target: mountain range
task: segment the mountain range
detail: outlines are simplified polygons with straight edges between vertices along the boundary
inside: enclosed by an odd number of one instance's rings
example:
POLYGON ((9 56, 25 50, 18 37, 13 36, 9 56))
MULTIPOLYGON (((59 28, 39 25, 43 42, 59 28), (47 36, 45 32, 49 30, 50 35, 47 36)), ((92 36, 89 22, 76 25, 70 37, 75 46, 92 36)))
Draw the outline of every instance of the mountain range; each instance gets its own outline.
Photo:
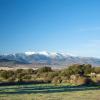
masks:
POLYGON ((24 53, 7 54, 4 54, 0 55, 0 66, 10 66, 23 65, 27 66, 29 65, 36 66, 43 65, 47 65, 57 67, 62 67, 67 66, 73 64, 90 64, 94 66, 100 66, 100 60, 99 58, 89 57, 80 57, 76 56, 68 55, 65 53, 48 52, 47 52, 26 52, 24 53))

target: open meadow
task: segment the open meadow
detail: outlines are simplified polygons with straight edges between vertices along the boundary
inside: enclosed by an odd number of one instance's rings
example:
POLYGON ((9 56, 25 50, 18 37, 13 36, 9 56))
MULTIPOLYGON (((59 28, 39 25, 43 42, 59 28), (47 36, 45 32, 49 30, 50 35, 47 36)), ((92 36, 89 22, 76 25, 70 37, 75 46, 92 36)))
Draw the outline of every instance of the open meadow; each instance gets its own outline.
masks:
POLYGON ((62 85, 45 84, 39 84, 37 85, 23 85, 7 86, 0 86, 0 100, 100 100, 100 86, 73 86, 64 84, 62 85))

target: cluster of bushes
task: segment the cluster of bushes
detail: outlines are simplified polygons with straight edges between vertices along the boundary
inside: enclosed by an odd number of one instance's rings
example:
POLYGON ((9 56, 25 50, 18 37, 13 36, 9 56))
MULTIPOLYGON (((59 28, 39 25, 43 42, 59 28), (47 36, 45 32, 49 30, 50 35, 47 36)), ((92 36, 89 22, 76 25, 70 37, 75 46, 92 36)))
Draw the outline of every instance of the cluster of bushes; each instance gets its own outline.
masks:
POLYGON ((40 80, 44 82, 50 82, 54 84, 65 83, 77 84, 78 85, 85 84, 96 83, 100 83, 100 77, 99 75, 100 71, 100 67, 93 67, 89 64, 81 64, 83 65, 77 64, 73 64, 75 65, 72 65, 67 68, 59 70, 52 70, 51 67, 46 67, 38 68, 37 70, 29 69, 25 69, 9 70, 0 70, 0 82, 15 82, 30 81, 38 81, 40 80), (92 72, 92 76, 91 74, 92 72))

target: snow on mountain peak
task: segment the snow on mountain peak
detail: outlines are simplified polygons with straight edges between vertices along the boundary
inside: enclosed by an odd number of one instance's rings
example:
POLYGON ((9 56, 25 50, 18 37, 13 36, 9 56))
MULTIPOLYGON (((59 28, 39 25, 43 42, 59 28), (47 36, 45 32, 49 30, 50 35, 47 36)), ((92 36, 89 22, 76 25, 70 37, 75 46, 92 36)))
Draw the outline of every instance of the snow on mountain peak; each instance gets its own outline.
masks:
POLYGON ((50 52, 45 51, 37 52, 33 52, 29 51, 24 53, 28 56, 36 54, 42 55, 53 58, 58 57, 66 57, 71 56, 65 53, 50 52))
POLYGON ((41 51, 41 52, 36 53, 38 54, 48 56, 49 56, 49 53, 45 51, 41 51))
POLYGON ((33 52, 29 51, 24 53, 26 54, 24 55, 28 55, 26 56, 37 54, 46 56, 51 57, 55 57, 59 54, 55 52, 52 52, 43 51, 39 52, 33 52))
POLYGON ((32 55, 36 53, 34 52, 29 51, 24 53, 27 55, 32 55))

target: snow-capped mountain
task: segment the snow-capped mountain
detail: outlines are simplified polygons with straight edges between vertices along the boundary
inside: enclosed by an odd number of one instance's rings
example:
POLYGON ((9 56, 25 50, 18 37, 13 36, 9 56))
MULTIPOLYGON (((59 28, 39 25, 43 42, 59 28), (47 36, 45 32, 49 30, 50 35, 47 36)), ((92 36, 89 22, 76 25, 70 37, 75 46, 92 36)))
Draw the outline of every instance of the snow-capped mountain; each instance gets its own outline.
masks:
POLYGON ((36 55, 34 54, 43 55, 49 57, 54 57, 61 56, 65 57, 63 56, 69 56, 67 54, 63 53, 51 52, 41 51, 43 52, 25 52, 26 55, 36 55))
POLYGON ((68 55, 65 53, 50 52, 46 52, 45 51, 41 52, 28 52, 22 53, 8 54, 0 55, 0 60, 5 59, 12 61, 20 62, 19 65, 20 63, 25 64, 33 64, 34 66, 34 63, 37 64, 35 63, 40 64, 44 64, 54 66, 66 66, 72 64, 77 64, 75 63, 82 64, 92 64, 94 66, 100 66, 100 59, 91 57, 78 57, 70 55, 68 55))

